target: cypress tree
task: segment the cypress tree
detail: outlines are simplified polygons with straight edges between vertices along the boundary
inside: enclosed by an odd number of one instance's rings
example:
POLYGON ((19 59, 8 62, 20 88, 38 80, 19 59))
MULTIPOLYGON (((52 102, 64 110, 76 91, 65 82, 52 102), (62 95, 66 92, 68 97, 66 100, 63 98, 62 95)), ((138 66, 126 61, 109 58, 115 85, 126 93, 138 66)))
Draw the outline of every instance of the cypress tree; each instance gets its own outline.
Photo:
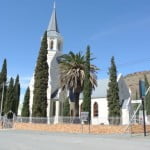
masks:
POLYGON ((111 65, 109 69, 109 80, 107 94, 108 107, 109 113, 109 123, 112 124, 119 124, 120 122, 120 118, 119 120, 120 115, 120 111, 119 96, 119 90, 117 80, 117 71, 114 58, 113 56, 111 59, 111 65))
POLYGON ((6 100, 6 94, 7 86, 6 88, 7 74, 7 61, 5 58, 4 60, 0 74, 0 109, 1 107, 1 103, 2 99, 3 101, 2 107, 3 105, 2 109, 3 111, 4 107, 4 104, 6 100), (3 95, 3 100, 2 97, 2 93, 3 95))
POLYGON ((19 80, 19 76, 18 74, 15 81, 14 90, 14 101, 15 101, 14 105, 15 109, 14 108, 15 111, 14 112, 17 116, 18 112, 18 109, 20 97, 20 85, 19 80))
POLYGON ((89 116, 90 118, 91 108, 91 91, 92 89, 90 79, 90 58, 91 60, 90 55, 90 46, 87 46, 86 55, 85 60, 86 58, 85 63, 85 78, 84 82, 83 95, 83 99, 82 110, 86 112, 89 112, 89 116))
MULTIPOLYGON (((150 115, 150 93, 149 91, 145 97, 145 103, 147 115, 150 115)), ((149 87, 149 83, 146 75, 144 75, 145 87, 146 91, 149 87)))
POLYGON ((0 75, 0 83, 6 82, 7 80, 7 60, 5 58, 3 64, 0 75))
POLYGON ((15 79, 11 78, 9 84, 6 95, 6 99, 4 109, 4 113, 6 114, 10 111, 15 112, 15 110, 14 103, 15 105, 14 96, 14 80, 15 79))
POLYGON ((69 98, 66 98, 63 104, 63 116, 70 116, 70 109, 69 98))
POLYGON ((21 114, 22 117, 29 117, 30 115, 29 106, 30 92, 29 86, 26 91, 24 99, 23 106, 21 114))
POLYGON ((47 55, 47 32, 45 32, 44 36, 41 43, 41 46, 35 70, 34 79, 35 81, 34 86, 34 90, 33 94, 34 94, 33 100, 32 115, 34 117, 46 117, 47 111, 47 96, 48 78, 48 72, 47 55))

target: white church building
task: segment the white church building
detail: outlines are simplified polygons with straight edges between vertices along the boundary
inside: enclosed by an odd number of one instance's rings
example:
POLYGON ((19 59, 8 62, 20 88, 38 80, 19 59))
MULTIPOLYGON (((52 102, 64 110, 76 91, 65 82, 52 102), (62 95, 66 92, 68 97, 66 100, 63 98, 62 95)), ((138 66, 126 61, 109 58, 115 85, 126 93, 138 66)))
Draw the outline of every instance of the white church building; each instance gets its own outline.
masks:
MULTIPOLYGON (((93 92, 91 96, 91 123, 95 125, 102 124, 109 124, 108 111, 108 105, 107 96, 108 84, 109 80, 107 79, 102 79, 98 80, 98 85, 96 88, 93 92)), ((120 117, 121 124, 129 124, 131 116, 132 109, 131 106, 131 94, 130 90, 127 86, 123 77, 121 74, 119 74, 117 79, 119 90, 119 97, 121 109, 121 119, 120 117)), ((80 103, 80 113, 82 110, 82 104, 83 100, 81 98, 79 105, 80 103)))
MULTIPOLYGON (((52 12, 52 14, 49 25, 47 31, 47 38, 48 48, 47 61, 49 68, 49 78, 47 92, 47 116, 48 118, 52 117, 56 117, 56 122, 58 122, 58 118, 62 115, 62 104, 63 98, 62 94, 59 89, 59 66, 58 62, 57 57, 63 54, 62 52, 63 46, 63 39, 59 31, 57 21, 55 5, 52 12), (55 106, 54 104, 55 101, 55 106)), ((92 94, 91 105, 91 123, 94 124, 109 124, 108 121, 108 114, 107 99, 108 79, 104 79, 102 80, 98 80, 98 86, 92 94)), ((122 124, 129 124, 130 117, 131 101, 130 97, 131 94, 129 89, 126 84, 122 75, 119 75, 118 78, 119 94, 121 109, 122 116, 121 120, 122 124)), ((34 74, 29 84, 30 92, 30 104, 29 102, 30 110, 30 115, 32 116, 33 95, 34 87, 34 74)), ((82 98, 79 103, 80 107, 80 113, 82 110, 81 111, 82 104, 82 98)), ((70 111, 74 111, 74 110, 73 106, 70 111)))

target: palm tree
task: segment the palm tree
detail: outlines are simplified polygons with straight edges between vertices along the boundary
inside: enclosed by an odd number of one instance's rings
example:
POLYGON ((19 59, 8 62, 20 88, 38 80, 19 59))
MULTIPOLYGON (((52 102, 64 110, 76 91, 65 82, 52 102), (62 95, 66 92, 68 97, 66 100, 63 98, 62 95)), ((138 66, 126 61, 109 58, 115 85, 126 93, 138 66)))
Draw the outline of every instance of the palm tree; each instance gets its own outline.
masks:
MULTIPOLYGON (((69 52, 69 54, 62 55, 60 58, 60 83, 62 90, 66 89, 72 92, 74 98, 75 106, 75 111, 74 116, 79 116, 79 100, 80 94, 83 90, 84 81, 85 77, 85 59, 84 55, 81 55, 81 53, 74 54, 73 52, 69 52)), ((91 65, 90 70, 91 70, 90 75, 90 81, 93 89, 97 86, 96 73, 97 67, 93 65, 91 65)))

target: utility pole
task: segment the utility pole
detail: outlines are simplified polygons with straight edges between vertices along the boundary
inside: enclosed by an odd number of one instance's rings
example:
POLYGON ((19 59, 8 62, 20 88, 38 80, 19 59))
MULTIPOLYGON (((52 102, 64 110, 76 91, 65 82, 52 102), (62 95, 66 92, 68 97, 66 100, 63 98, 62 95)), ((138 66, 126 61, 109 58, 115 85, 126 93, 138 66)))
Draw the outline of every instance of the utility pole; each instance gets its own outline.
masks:
POLYGON ((143 111, 143 124, 144 132, 144 136, 146 136, 146 127, 145 114, 145 106, 144 105, 145 97, 148 93, 150 89, 150 88, 149 86, 147 90, 145 87, 145 82, 141 80, 139 82, 139 86, 140 96, 142 101, 143 111))
POLYGON ((1 103, 0 116, 2 116, 3 103, 4 95, 4 89, 5 83, 3 81, 2 87, 3 85, 2 92, 1 103))

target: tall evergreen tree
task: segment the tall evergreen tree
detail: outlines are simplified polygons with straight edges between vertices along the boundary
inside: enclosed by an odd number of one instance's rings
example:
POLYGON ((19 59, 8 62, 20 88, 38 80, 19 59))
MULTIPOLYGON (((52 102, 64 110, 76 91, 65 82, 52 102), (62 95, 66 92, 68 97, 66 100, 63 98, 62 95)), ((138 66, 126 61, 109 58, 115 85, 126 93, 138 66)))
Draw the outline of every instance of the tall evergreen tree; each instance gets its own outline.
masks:
MULTIPOLYGON (((150 93, 149 91, 145 97, 145 103, 147 115, 150 115, 150 93)), ((146 75, 144 75, 145 86, 146 90, 150 87, 148 86, 150 86, 146 75)))
POLYGON ((63 116, 70 116, 70 109, 69 98, 66 98, 63 104, 63 116))
POLYGON ((120 116, 120 110, 119 95, 119 90, 117 80, 117 71, 114 58, 113 56, 111 59, 111 65, 109 69, 109 81, 107 93, 108 106, 109 112, 109 123, 112 124, 119 124, 120 122, 119 118, 120 116))
POLYGON ((29 117, 30 115, 29 106, 30 92, 29 86, 26 91, 24 99, 23 106, 21 114, 22 117, 29 117))
POLYGON ((6 99, 4 108, 4 112, 5 114, 9 112, 10 111, 15 112, 15 108, 14 105, 15 107, 14 94, 14 80, 15 79, 11 78, 9 84, 6 95, 6 99))
POLYGON ((4 109, 4 105, 6 98, 6 94, 7 86, 6 88, 7 74, 7 62, 5 58, 3 64, 0 74, 0 108, 1 108, 1 104, 2 104, 2 111, 4 109), (3 100, 3 103, 1 103, 2 102, 3 100))
POLYGON ((15 81, 14 90, 14 95, 15 107, 14 105, 15 109, 14 113, 17 115, 18 113, 18 109, 20 97, 20 85, 19 80, 19 76, 18 74, 15 81))
POLYGON ((44 37, 43 37, 40 50, 36 65, 34 79, 35 79, 34 88, 34 95, 33 100, 32 115, 34 117, 46 117, 47 111, 47 95, 48 79, 48 72, 47 55, 47 32, 45 32, 44 37))
POLYGON ((86 54, 85 59, 85 77, 84 82, 83 95, 83 99, 82 110, 86 112, 89 112, 89 118, 91 115, 90 116, 91 112, 91 94, 92 88, 90 80, 90 59, 91 61, 90 54, 90 46, 87 46, 86 54))

